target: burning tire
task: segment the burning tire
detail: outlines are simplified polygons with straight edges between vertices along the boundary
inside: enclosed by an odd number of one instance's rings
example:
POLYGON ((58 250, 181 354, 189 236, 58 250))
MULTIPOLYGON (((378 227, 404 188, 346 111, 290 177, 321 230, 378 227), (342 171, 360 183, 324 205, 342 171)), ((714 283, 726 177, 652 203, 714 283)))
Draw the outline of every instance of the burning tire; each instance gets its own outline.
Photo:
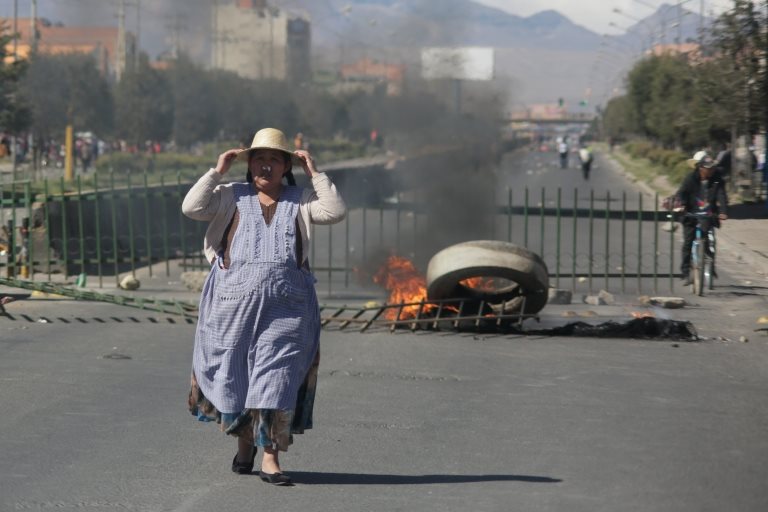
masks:
POLYGON ((426 282, 427 286, 427 295, 429 300, 456 299, 469 299, 482 300, 492 304, 502 304, 520 297, 526 297, 525 314, 536 314, 547 304, 549 283, 547 266, 539 256, 526 249, 507 242, 493 241, 471 241, 454 245, 442 250, 433 256, 428 265, 426 282), (493 283, 493 286, 469 286, 468 281, 478 278, 493 283))

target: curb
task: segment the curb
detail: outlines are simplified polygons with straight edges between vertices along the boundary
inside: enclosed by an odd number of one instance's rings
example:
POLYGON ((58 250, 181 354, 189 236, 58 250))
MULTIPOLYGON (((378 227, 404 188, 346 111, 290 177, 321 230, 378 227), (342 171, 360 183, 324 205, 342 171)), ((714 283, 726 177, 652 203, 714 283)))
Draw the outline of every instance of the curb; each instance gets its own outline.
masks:
POLYGON ((615 172, 622 175, 628 182, 639 189, 648 196, 653 198, 658 193, 660 194, 660 199, 663 199, 660 192, 658 192, 649 185, 646 183, 637 179, 634 175, 627 171, 621 163, 616 160, 614 156, 608 153, 601 152, 604 162, 615 172))

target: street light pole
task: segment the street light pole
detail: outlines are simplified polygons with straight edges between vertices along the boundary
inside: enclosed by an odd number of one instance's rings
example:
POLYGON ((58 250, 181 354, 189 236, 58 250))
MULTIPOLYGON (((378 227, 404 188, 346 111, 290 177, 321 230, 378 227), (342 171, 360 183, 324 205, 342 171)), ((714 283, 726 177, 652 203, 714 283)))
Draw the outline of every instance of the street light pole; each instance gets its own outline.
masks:
POLYGON ((115 60, 115 75, 116 81, 120 81, 125 70, 126 59, 125 18, 125 0, 120 0, 118 7, 118 30, 116 50, 114 58, 115 60))
POLYGON ((639 34, 637 32, 631 31, 627 28, 619 25, 614 22, 610 22, 609 25, 623 31, 627 34, 629 34, 635 37, 639 38, 641 46, 641 53, 645 53, 645 42, 643 37, 639 34))
POLYGON ((37 31, 37 0, 31 0, 31 53, 35 53, 37 49, 38 34, 37 31))
MULTIPOLYGON (((14 0, 13 9, 13 60, 15 64, 18 60, 18 0, 14 0)), ((17 139, 14 126, 11 138, 11 148, 12 170, 12 178, 15 183, 17 176, 17 139)))
POLYGON ((640 3, 640 4, 652 9, 656 9, 656 6, 653 5, 646 2, 642 0, 634 0, 635 2, 640 3))
POLYGON ((646 30, 649 38, 648 47, 649 50, 652 50, 655 37, 654 38, 655 34, 652 27, 650 27, 646 21, 642 19, 637 18, 626 13, 618 8, 614 8, 613 12, 621 15, 635 22, 646 30))
POLYGON ((134 68, 137 72, 139 67, 140 46, 141 24, 141 0, 136 0, 136 7, 137 25, 135 41, 134 56, 134 68))
POLYGON ((15 63, 18 59, 18 43, 16 35, 18 34, 18 0, 14 0, 13 9, 13 59, 15 63))
MULTIPOLYGON (((764 70, 762 83, 764 99, 763 103, 764 113, 764 155, 762 171, 764 180, 768 181, 768 0, 765 0, 765 16, 763 21, 764 37, 764 57, 763 62, 764 70)), ((768 205, 768 192, 766 195, 766 205, 768 205)))

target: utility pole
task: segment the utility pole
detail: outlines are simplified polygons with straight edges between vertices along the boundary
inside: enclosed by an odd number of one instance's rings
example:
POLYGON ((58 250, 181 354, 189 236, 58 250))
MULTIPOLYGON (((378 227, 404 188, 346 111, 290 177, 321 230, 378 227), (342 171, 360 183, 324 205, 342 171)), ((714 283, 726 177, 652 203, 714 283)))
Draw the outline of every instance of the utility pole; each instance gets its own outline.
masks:
MULTIPOLYGON (((763 35, 764 52, 763 65, 764 69, 762 86, 764 99, 763 103, 764 113, 764 122, 763 126, 764 132, 764 143, 763 176, 764 180, 768 180, 768 0, 765 0, 765 12, 763 21, 764 37, 763 35)), ((768 193, 766 196, 766 203, 768 206, 768 193)))
MULTIPOLYGON (((15 64, 18 60, 18 39, 16 35, 18 34, 18 0, 14 0, 13 9, 13 60, 15 64)), ((16 136, 15 131, 11 137, 11 148, 12 170, 12 178, 15 183, 17 176, 17 149, 16 136)))
POLYGON ((13 59, 15 63, 18 59, 18 43, 16 35, 18 32, 18 0, 14 0, 13 9, 13 33, 14 37, 13 40, 13 59))
POLYGON ((682 1, 678 0, 677 5, 677 18, 678 16, 677 25, 677 33, 676 44, 679 45, 682 43, 682 1))
POLYGON ((265 10, 269 20, 269 38, 270 36, 269 45, 269 62, 270 66, 269 77, 272 78, 277 78, 275 71, 274 64, 274 33, 273 24, 274 22, 272 10, 268 7, 265 10))
POLYGON ((126 60, 126 44, 125 21, 125 0, 119 0, 118 15, 118 31, 115 61, 115 76, 117 81, 119 82, 125 70, 126 60))
POLYGON ((172 54, 174 58, 178 58, 181 48, 181 32, 188 27, 182 20, 187 17, 177 12, 173 16, 173 21, 166 25, 166 28, 170 30, 171 34, 172 54))
POLYGON ((139 67, 140 45, 141 23, 141 0, 136 0, 136 7, 137 25, 135 41, 134 58, 134 69, 137 71, 139 67))
POLYGON ((219 35, 218 26, 218 18, 219 4, 218 0, 213 0, 212 5, 211 17, 212 23, 211 59, 211 68, 214 69, 218 68, 219 35))
POLYGON ((30 45, 31 53, 36 53, 38 44, 37 17, 37 0, 31 0, 31 41, 30 45))
MULTIPOLYGON (((31 0, 31 29, 30 56, 33 57, 37 53, 38 47, 37 14, 37 0, 31 0)), ((38 153, 34 134, 29 133, 28 138, 29 151, 32 156, 32 165, 33 173, 36 173, 38 169, 38 153)))

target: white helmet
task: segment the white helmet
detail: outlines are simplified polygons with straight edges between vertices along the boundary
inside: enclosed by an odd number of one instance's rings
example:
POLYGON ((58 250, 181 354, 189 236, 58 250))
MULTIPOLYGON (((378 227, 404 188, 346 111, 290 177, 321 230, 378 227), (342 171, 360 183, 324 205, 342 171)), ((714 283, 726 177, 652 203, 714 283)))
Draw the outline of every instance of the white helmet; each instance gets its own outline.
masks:
POLYGON ((708 156, 707 151, 701 150, 695 153, 692 158, 687 160, 687 162, 690 168, 695 168, 697 164, 699 164, 704 158, 708 156))

